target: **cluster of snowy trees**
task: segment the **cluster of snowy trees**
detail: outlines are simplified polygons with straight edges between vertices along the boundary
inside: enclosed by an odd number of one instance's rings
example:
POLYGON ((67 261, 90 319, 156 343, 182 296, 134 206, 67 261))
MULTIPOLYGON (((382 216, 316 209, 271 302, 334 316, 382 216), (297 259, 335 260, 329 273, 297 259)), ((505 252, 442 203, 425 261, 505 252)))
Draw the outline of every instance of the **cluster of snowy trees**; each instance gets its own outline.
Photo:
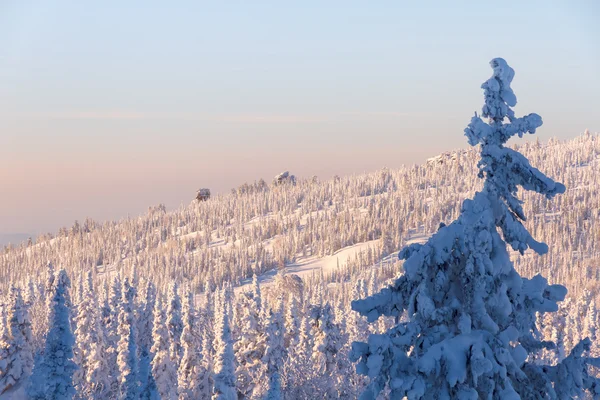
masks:
POLYGON ((600 395, 600 387, 588 372, 599 365, 597 346, 590 343, 596 336, 600 231, 597 222, 600 217, 600 136, 588 133, 571 141, 504 146, 509 137, 533 132, 542 124, 539 115, 516 118, 511 108, 517 101, 509 86, 514 73, 501 59, 493 60, 494 76, 484 84, 486 102, 482 115, 489 123, 475 116, 466 131, 469 142, 479 148, 444 154, 421 165, 329 180, 297 179, 295 185, 266 184, 263 180, 168 213, 162 204, 140 217, 102 224, 91 220, 17 246, 7 246, 0 255, 0 394, 25 386, 30 398, 207 399, 352 398, 375 399, 378 395, 393 398, 571 398, 586 390, 593 396, 600 395), (360 243, 369 245, 339 263, 338 268, 300 277, 284 273, 287 266, 335 254, 340 249, 360 243), (530 165, 528 159, 558 181, 554 182, 530 165), (529 190, 518 200, 517 186, 529 190), (260 279, 273 276, 274 281, 261 286, 260 279), (46 277, 38 271, 47 264, 46 277))
MULTIPOLYGON (((186 285, 180 287, 174 282, 160 289, 150 280, 133 275, 94 285, 91 272, 78 278, 72 285, 63 269, 56 273, 49 266, 44 289, 29 291, 13 287, 2 311, 0 370, 0 393, 11 390, 14 386, 25 385, 31 398, 51 398, 100 399, 107 398, 182 399, 239 398, 252 399, 357 398, 369 381, 357 373, 349 358, 352 342, 366 340, 369 334, 383 334, 394 326, 396 318, 384 317, 371 324, 351 308, 351 301, 375 294, 400 267, 396 263, 367 269, 355 282, 331 283, 322 273, 303 280, 280 272, 272 283, 262 286, 256 276, 250 284, 236 290, 230 285, 217 289, 208 284, 202 293, 196 294, 186 285), (32 327, 37 325, 42 338, 33 340, 32 327), (37 314, 40 321, 32 319, 32 309, 46 310, 37 314)), ((597 322, 589 294, 574 307, 566 303, 558 312, 540 316, 537 321, 539 339, 556 341, 556 349, 541 349, 532 354, 532 361, 555 365, 565 358, 583 336, 595 337, 597 322), (554 321, 562 319, 570 328, 563 328, 554 321)))
POLYGON ((95 285, 91 273, 78 275, 77 283, 72 284, 65 270, 56 271, 49 265, 43 291, 36 287, 23 298, 21 288, 13 287, 2 311, 2 338, 0 358, 0 395, 17 386, 25 386, 31 399, 139 399, 220 399, 343 398, 355 398, 367 382, 357 375, 348 357, 351 341, 364 339, 369 332, 390 327, 391 321, 371 327, 348 307, 352 298, 370 294, 380 278, 374 269, 367 280, 359 279, 350 292, 341 285, 328 286, 322 274, 309 277, 310 287, 296 276, 279 273, 273 282, 263 289, 256 275, 251 284, 236 292, 231 284, 216 289, 208 282, 203 293, 195 294, 188 285, 181 287, 174 281, 162 289, 133 271, 130 277, 115 276, 110 284, 95 285), (40 341, 34 341, 32 325, 43 325, 40 341), (36 307, 46 311, 38 314, 40 321, 32 321, 30 310, 36 307))

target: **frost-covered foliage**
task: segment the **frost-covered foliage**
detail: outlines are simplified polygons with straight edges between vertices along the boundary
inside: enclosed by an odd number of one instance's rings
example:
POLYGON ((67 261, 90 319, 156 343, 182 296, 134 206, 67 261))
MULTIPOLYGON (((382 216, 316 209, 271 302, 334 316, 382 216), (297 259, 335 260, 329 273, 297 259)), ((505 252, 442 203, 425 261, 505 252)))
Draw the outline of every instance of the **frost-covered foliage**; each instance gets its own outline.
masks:
POLYGON ((229 318, 226 312, 223 312, 222 321, 220 325, 219 340, 219 346, 216 350, 216 356, 214 384, 213 400, 237 400, 234 362, 235 362, 232 344, 229 322, 229 318))
POLYGON ((233 345, 236 361, 236 376, 238 393, 242 398, 250 396, 253 392, 257 382, 260 382, 261 374, 262 358, 265 352, 266 344, 266 336, 261 319, 261 311, 260 286, 256 284, 253 292, 245 292, 240 295, 236 304, 236 312, 234 316, 236 336, 238 338, 233 345))
POLYGON ((562 393, 579 394, 586 389, 600 396, 600 388, 593 378, 579 379, 587 359, 581 358, 582 349, 578 347, 557 367, 540 366, 527 361, 528 354, 542 348, 551 348, 553 343, 539 341, 534 337, 536 312, 555 312, 567 289, 559 285, 548 285, 547 280, 539 275, 529 279, 521 277, 514 268, 506 248, 507 244, 522 254, 529 248, 542 255, 548 251, 547 246, 534 240, 522 223, 525 217, 521 203, 516 196, 518 186, 542 194, 548 199, 565 191, 565 187, 549 178, 531 166, 525 156, 503 145, 511 136, 534 132, 543 122, 536 113, 517 119, 511 108, 516 105, 516 98, 510 86, 515 73, 502 58, 491 60, 494 75, 483 84, 485 99, 482 116, 488 119, 487 124, 476 114, 465 131, 471 145, 480 145, 479 177, 484 179, 483 189, 464 202, 458 219, 447 226, 443 225, 426 243, 407 246, 401 252, 404 274, 388 287, 365 299, 353 302, 352 308, 373 321, 384 315, 398 318, 406 311, 409 321, 400 323, 382 334, 371 334, 366 342, 353 343, 352 359, 358 362, 357 371, 370 377, 371 381, 360 399, 375 399, 387 386, 390 398, 427 399, 474 399, 481 398, 506 399, 565 398, 562 393))
POLYGON ((74 360, 79 367, 74 376, 74 380, 77 390, 78 396, 82 398, 105 397, 110 393, 110 372, 107 360, 105 357, 107 346, 101 323, 97 299, 92 280, 91 271, 87 277, 77 308, 77 314, 76 321, 77 327, 75 331, 76 343, 74 351, 74 360))
POLYGON ((28 307, 25 303, 21 294, 21 288, 12 287, 10 297, 10 309, 7 321, 7 326, 0 342, 0 394, 25 381, 29 376, 33 367, 33 357, 32 340, 31 321, 29 316, 28 307))
POLYGON ((178 370, 178 391, 180 400, 192 400, 201 398, 201 389, 206 373, 201 362, 200 351, 201 345, 197 327, 198 321, 197 314, 194 303, 193 292, 188 292, 183 301, 182 310, 182 314, 184 326, 181 337, 183 355, 178 370))
POLYGON ((170 353, 172 361, 177 367, 182 356, 181 335, 183 330, 182 311, 181 297, 180 297, 178 285, 176 282, 171 282, 169 287, 167 317, 168 319, 167 324, 169 332, 170 348, 170 353))
POLYGON ((50 327, 48 332, 43 356, 36 364, 30 382, 29 393, 30 399, 51 400, 67 400, 73 398, 76 392, 72 379, 77 366, 73 361, 73 347, 75 343, 75 339, 71 329, 71 323, 70 310, 68 305, 70 281, 64 269, 60 270, 53 279, 50 290, 46 291, 48 298, 50 327))
POLYGON ((335 322, 332 307, 328 303, 323 306, 315 306, 310 313, 313 320, 312 327, 313 346, 312 359, 314 372, 321 382, 319 386, 324 389, 323 397, 328 399, 335 398, 334 389, 333 385, 326 384, 335 376, 337 369, 337 355, 343 345, 342 338, 339 325, 335 322))
POLYGON ((134 317, 134 300, 136 293, 135 288, 129 283, 129 279, 125 278, 123 282, 123 297, 120 311, 118 317, 119 325, 117 331, 119 338, 117 345, 117 364, 119 372, 119 386, 118 399, 123 400, 131 400, 136 399, 139 394, 139 380, 137 344, 137 338, 134 317))
POLYGON ((151 349, 153 342, 153 331, 154 309, 156 302, 156 288, 152 281, 148 280, 145 292, 145 300, 137 319, 138 333, 139 351, 140 367, 139 365, 141 388, 141 398, 146 400, 150 398, 152 388, 154 387, 150 364, 151 358, 151 349))
POLYGON ((284 345, 284 332, 285 332, 283 311, 283 302, 279 300, 277 309, 271 311, 266 329, 266 333, 267 339, 265 351, 262 361, 264 365, 262 376, 262 382, 268 383, 265 398, 270 399, 281 399, 282 395, 281 380, 281 372, 283 363, 287 355, 286 349, 284 345))
POLYGON ((156 308, 154 313, 153 334, 153 344, 151 349, 152 357, 152 363, 151 361, 153 379, 157 393, 161 399, 177 399, 177 369, 172 360, 169 353, 169 332, 166 323, 167 316, 163 304, 162 299, 160 296, 156 304, 156 308))

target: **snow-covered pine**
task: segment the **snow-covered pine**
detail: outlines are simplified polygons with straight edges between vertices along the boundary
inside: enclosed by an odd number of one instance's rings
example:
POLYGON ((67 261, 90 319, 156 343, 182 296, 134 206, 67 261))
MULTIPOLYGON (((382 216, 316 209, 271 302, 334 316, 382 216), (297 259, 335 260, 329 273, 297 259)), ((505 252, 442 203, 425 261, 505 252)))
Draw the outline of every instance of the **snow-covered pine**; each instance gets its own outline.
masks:
POLYGON ((338 305, 335 309, 335 322, 339 329, 339 340, 338 349, 336 356, 336 372, 333 376, 334 384, 337 389, 337 398, 356 398, 357 394, 354 390, 356 389, 360 380, 355 373, 354 365, 350 362, 349 355, 351 348, 351 344, 349 341, 349 335, 347 327, 346 316, 349 310, 345 306, 344 302, 340 298, 338 305))
POLYGON ((46 279, 44 285, 44 289, 41 297, 45 300, 48 307, 50 308, 53 297, 54 290, 55 272, 54 266, 51 262, 47 262, 46 267, 46 279))
POLYGON ((285 348, 289 349, 297 346, 299 343, 301 325, 301 321, 299 316, 298 301, 294 295, 290 295, 288 301, 288 306, 285 315, 285 348))
POLYGON ((46 337, 44 356, 36 361, 28 390, 30 400, 67 400, 72 399, 76 391, 72 381, 73 375, 78 367, 73 361, 73 347, 75 343, 75 339, 71 329, 71 319, 68 305, 70 281, 65 271, 61 268, 52 281, 52 287, 46 290, 47 301, 50 307, 49 314, 50 327, 46 337))
POLYGON ((36 290, 36 286, 33 277, 29 276, 28 275, 27 282, 27 283, 25 287, 23 299, 30 308, 35 302, 37 297, 36 290))
POLYGON ((252 292, 253 294, 252 298, 255 303, 255 307, 259 315, 262 311, 262 296, 260 287, 260 283, 258 279, 258 277, 255 272, 252 277, 252 292))
POLYGON ((284 318, 283 314, 284 310, 282 298, 280 299, 275 309, 270 311, 270 315, 268 323, 266 327, 266 346, 264 355, 262 359, 263 367, 261 376, 263 385, 258 390, 259 394, 265 393, 264 398, 271 400, 278 400, 282 398, 281 375, 282 366, 287 356, 287 352, 284 346, 284 337, 285 333, 284 318))
POLYGON ((138 331, 139 353, 139 366, 141 389, 141 398, 145 400, 150 399, 151 389, 154 385, 150 380, 151 376, 151 349, 153 342, 153 330, 154 310, 156 302, 156 287, 149 279, 146 284, 145 295, 145 300, 137 321, 138 331))
POLYGON ((2 338, 0 345, 0 394, 25 381, 31 373, 34 361, 33 358, 32 339, 31 322, 28 311, 28 306, 24 301, 21 294, 21 289, 13 286, 10 293, 10 308, 8 313, 6 334, 2 338))
POLYGON ((314 306, 311 311, 312 322, 313 350, 312 355, 313 369, 320 382, 317 383, 321 392, 322 398, 331 399, 336 398, 335 389, 330 383, 337 372, 337 356, 343 344, 339 325, 335 322, 333 310, 328 302, 322 306, 314 306))
POLYGON ((167 315, 163 305, 162 296, 158 296, 154 313, 153 330, 153 342, 151 350, 152 358, 151 365, 154 388, 160 399, 167 399, 172 400, 177 399, 177 368, 173 362, 170 355, 169 331, 167 325, 167 315))
POLYGON ((211 341, 206 329, 202 327, 202 356, 198 371, 199 375, 197 383, 197 388, 200 399, 209 399, 214 385, 213 378, 213 361, 211 349, 211 341))
POLYGON ((111 387, 110 372, 106 356, 107 345, 101 323, 97 298, 93 285, 91 270, 87 275, 77 308, 77 327, 74 333, 76 340, 74 351, 74 361, 79 367, 74 376, 74 381, 79 398, 103 398, 109 395, 111 387))
POLYGON ((214 333, 214 321, 215 317, 214 312, 214 292, 211 284, 208 280, 204 286, 204 301, 203 306, 200 311, 199 322, 199 326, 202 332, 202 359, 209 364, 212 364, 214 333))
POLYGON ((235 322, 238 326, 239 334, 233 345, 236 362, 236 378, 238 395, 243 398, 251 396, 257 383, 261 382, 262 378, 262 358, 264 354, 266 346, 266 335, 261 320, 259 304, 261 300, 257 300, 256 289, 251 292, 244 292, 239 295, 236 304, 236 318, 235 322))
POLYGON ((202 366, 200 351, 200 338, 198 335, 198 318, 194 303, 194 295, 189 289, 183 299, 182 309, 183 329, 181 337, 181 341, 183 354, 178 371, 178 386, 179 400, 192 400, 201 398, 201 393, 200 391, 206 372, 202 366))
POLYGON ((118 320, 119 324, 117 330, 118 338, 117 349, 117 363, 119 374, 119 385, 117 398, 120 400, 135 400, 139 395, 139 373, 138 368, 139 364, 137 348, 136 325, 134 322, 134 299, 136 294, 135 289, 129 282, 129 278, 126 277, 123 281, 122 301, 118 316, 118 320))
POLYGON ((542 255, 548 251, 547 246, 534 240, 521 222, 525 217, 520 201, 516 197, 517 186, 543 194, 549 199, 566 190, 563 185, 555 182, 531 166, 525 156, 503 145, 511 136, 534 132, 543 122, 536 113, 517 119, 511 109, 517 102, 510 85, 515 73, 502 58, 491 60, 494 75, 483 84, 485 99, 482 116, 489 119, 488 125, 476 114, 465 131, 471 145, 480 144, 479 176, 484 179, 483 190, 464 201, 459 218, 447 226, 442 226, 424 245, 416 244, 405 247, 400 254, 404 261, 404 274, 391 285, 363 300, 353 301, 352 308, 374 321, 383 315, 399 318, 404 311, 408 311, 409 321, 398 324, 383 334, 370 334, 367 343, 357 342, 353 344, 352 359, 358 362, 357 371, 371 378, 371 382, 361 396, 363 400, 374 399, 388 385, 391 398, 477 399, 482 398, 515 399, 556 398, 563 393, 579 393, 583 389, 595 391, 596 381, 586 376, 580 344, 569 357, 552 370, 526 362, 528 353, 553 344, 539 342, 533 336, 536 311, 551 312, 558 310, 557 301, 563 300, 567 290, 561 285, 549 285, 540 274, 531 279, 523 278, 516 272, 506 249, 506 243, 522 254, 529 248, 542 255), (584 381, 573 379, 583 373, 584 381), (564 374, 567 363, 571 372, 564 374))
POLYGON ((229 317, 227 314, 227 305, 223 304, 222 310, 223 314, 220 320, 218 336, 219 340, 217 341, 215 367, 214 386, 212 400, 235 400, 238 398, 236 392, 235 362, 229 323, 229 317))
POLYGON ((123 284, 118 273, 113 279, 106 299, 106 303, 103 308, 103 322, 106 334, 106 340, 108 348, 106 356, 111 374, 110 384, 112 393, 118 393, 120 384, 119 370, 117 362, 117 345, 120 339, 118 330, 119 328, 119 313, 122 308, 122 296, 123 298, 122 288, 123 284))
MULTIPOLYGON (((350 320, 348 325, 349 329, 349 339, 350 343, 356 341, 364 341, 366 338, 366 334, 368 334, 368 324, 365 317, 356 312, 351 312, 347 315, 350 320)), ((364 279, 358 279, 355 283, 352 289, 352 299, 358 299, 367 297, 366 288, 366 284, 364 279)))
POLYGON ((169 284, 168 295, 167 324, 169 332, 170 352, 171 360, 177 368, 182 355, 181 336, 183 330, 182 309, 181 299, 177 282, 173 281, 169 284))

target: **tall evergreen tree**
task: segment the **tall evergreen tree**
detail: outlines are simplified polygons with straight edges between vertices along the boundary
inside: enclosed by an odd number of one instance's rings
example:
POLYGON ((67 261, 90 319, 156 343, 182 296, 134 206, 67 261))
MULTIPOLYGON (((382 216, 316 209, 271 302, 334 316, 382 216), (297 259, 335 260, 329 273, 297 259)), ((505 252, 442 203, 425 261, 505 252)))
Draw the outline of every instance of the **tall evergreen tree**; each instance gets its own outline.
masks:
POLYGON ((169 332, 166 323, 167 316, 163 305, 162 298, 160 295, 156 303, 156 308, 154 313, 153 332, 153 337, 154 341, 151 349, 152 355, 152 361, 151 361, 153 381, 157 392, 161 399, 177 399, 177 371, 176 367, 172 361, 169 351, 170 346, 169 341, 169 332))
POLYGON ((12 285, 10 295, 10 311, 8 316, 6 333, 3 337, 0 343, 0 394, 25 380, 31 373, 33 366, 32 331, 28 308, 21 295, 21 289, 12 285))
POLYGON ((75 355, 74 359, 79 367, 74 376, 74 381, 80 398, 100 398, 108 396, 110 389, 110 372, 106 357, 107 346, 101 324, 97 299, 92 280, 92 275, 89 271, 87 277, 77 309, 77 327, 75 331, 76 345, 74 351, 75 355))
POLYGON ((258 306, 259 302, 255 301, 256 292, 246 292, 239 295, 236 304, 237 309, 236 314, 236 324, 239 330, 239 336, 233 345, 236 362, 236 378, 239 397, 244 398, 250 396, 254 390, 255 385, 263 379, 261 367, 266 345, 266 336, 260 320, 260 312, 258 306))
POLYGON ((169 287, 168 295, 167 324, 169 332, 169 339, 171 348, 170 353, 172 362, 178 367, 182 354, 181 339, 181 335, 183 331, 183 322, 181 313, 182 311, 181 297, 178 291, 178 285, 176 282, 172 281, 169 287))
MULTIPOLYGON (((234 360, 234 356, 230 331, 228 316, 225 310, 221 318, 220 328, 218 345, 216 349, 216 355, 214 385, 213 400, 237 400, 234 360)), ((222 308, 226 310, 227 306, 222 308)))
POLYGON ((289 349, 298 345, 299 341, 301 325, 301 321, 299 317, 298 302, 294 295, 290 295, 289 298, 287 311, 285 315, 285 348, 289 349))
POLYGON ((113 280, 107 298, 108 304, 103 307, 103 320, 106 333, 106 340, 108 348, 106 356, 110 371, 110 380, 111 392, 116 393, 119 391, 120 382, 119 369, 117 361, 118 352, 117 351, 117 346, 120 338, 119 333, 119 314, 122 308, 123 295, 122 290, 123 286, 119 274, 113 280))
POLYGON ((271 311, 268 325, 266 331, 267 339, 265 353, 262 360, 264 365, 263 383, 268 377, 268 385, 265 398, 271 400, 282 399, 281 376, 281 370, 286 357, 286 350, 284 346, 284 337, 285 331, 283 313, 283 304, 280 300, 277 310, 271 311))
POLYGON ((178 371, 178 388, 180 400, 193 400, 201 397, 200 388, 204 380, 205 372, 202 366, 200 354, 200 339, 198 335, 198 318, 194 304, 194 296, 193 291, 189 290, 183 300, 182 313, 184 327, 182 332, 181 339, 183 354, 178 371))
POLYGON ((323 391, 323 397, 329 399, 336 397, 335 393, 335 389, 332 384, 333 378, 337 372, 337 357, 343 344, 339 326, 335 323, 333 311, 329 303, 321 307, 314 307, 311 312, 313 320, 313 335, 314 341, 312 357, 313 367, 317 375, 320 379, 319 386, 323 391))
MULTIPOLYGON (((447 226, 442 226, 424 245, 413 244, 401 250, 404 274, 390 286, 366 299, 353 302, 353 308, 373 321, 383 315, 398 317, 404 310, 408 310, 409 320, 398 324, 383 334, 370 336, 367 343, 354 342, 352 359, 359 361, 357 372, 370 376, 372 380, 360 399, 374 399, 389 384, 391 398, 455 398, 532 399, 561 398, 557 385, 562 393, 595 388, 596 382, 584 374, 578 387, 573 374, 567 377, 553 371, 565 367, 564 361, 558 367, 538 366, 526 361, 529 353, 550 345, 534 338, 536 311, 553 312, 557 310, 557 302, 564 299, 567 290, 561 285, 548 285, 546 279, 539 275, 531 279, 523 278, 516 272, 506 249, 506 243, 522 254, 529 248, 540 254, 547 253, 547 246, 534 240, 521 222, 525 217, 521 204, 516 195, 518 186, 540 193, 549 199, 566 190, 563 185, 555 182, 530 165, 527 159, 517 151, 503 146, 510 137, 534 132, 543 122, 536 113, 517 119, 511 109, 517 102, 510 85, 515 73, 502 58, 491 60, 494 75, 483 84, 485 99, 482 116, 489 119, 488 125, 475 115, 465 132, 471 145, 480 144, 479 176, 484 179, 483 189, 472 199, 465 200, 459 218, 447 226)), ((581 367, 587 361, 575 352, 568 359, 579 375, 586 369, 581 367)))
POLYGON ((131 400, 135 399, 139 396, 138 359, 136 340, 136 332, 133 312, 135 293, 135 288, 129 284, 129 278, 125 278, 123 282, 123 296, 122 303, 118 318, 119 324, 117 331, 119 338, 117 345, 117 364, 119 372, 119 387, 118 398, 121 400, 131 400))
POLYGON ((75 389, 72 379, 77 367, 73 360, 73 348, 75 341, 71 328, 70 310, 68 305, 70 281, 65 271, 61 269, 53 280, 52 287, 47 293, 50 310, 49 314, 50 328, 46 340, 43 358, 36 364, 30 382, 29 393, 30 399, 43 400, 71 400, 75 394, 75 389))
POLYGON ((141 398, 145 400, 150 398, 150 393, 151 387, 154 387, 150 364, 151 360, 151 349, 153 342, 153 330, 154 310, 156 302, 156 288, 152 281, 148 280, 146 285, 145 298, 143 309, 140 314, 138 322, 138 336, 140 357, 140 364, 141 398))

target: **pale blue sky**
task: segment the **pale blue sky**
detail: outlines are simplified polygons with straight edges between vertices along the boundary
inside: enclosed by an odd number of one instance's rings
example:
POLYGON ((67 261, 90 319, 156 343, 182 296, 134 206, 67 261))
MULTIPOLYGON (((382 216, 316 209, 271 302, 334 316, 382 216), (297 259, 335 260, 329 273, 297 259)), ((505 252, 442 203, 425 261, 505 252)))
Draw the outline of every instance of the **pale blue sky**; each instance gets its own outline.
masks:
POLYGON ((240 1, 218 2, 189 1, 0 1, 0 232, 50 232, 88 216, 102 220, 137 214, 162 201, 172 208, 193 198, 195 190, 203 185, 221 193, 242 183, 272 176, 287 169, 299 176, 345 174, 420 162, 442 151, 467 146, 462 131, 482 102, 480 84, 490 76, 489 59, 503 56, 516 71, 513 87, 519 99, 516 114, 538 112, 544 120, 539 139, 574 137, 585 129, 600 131, 600 4, 596 1, 457 1, 453 2, 355 1, 240 1))

